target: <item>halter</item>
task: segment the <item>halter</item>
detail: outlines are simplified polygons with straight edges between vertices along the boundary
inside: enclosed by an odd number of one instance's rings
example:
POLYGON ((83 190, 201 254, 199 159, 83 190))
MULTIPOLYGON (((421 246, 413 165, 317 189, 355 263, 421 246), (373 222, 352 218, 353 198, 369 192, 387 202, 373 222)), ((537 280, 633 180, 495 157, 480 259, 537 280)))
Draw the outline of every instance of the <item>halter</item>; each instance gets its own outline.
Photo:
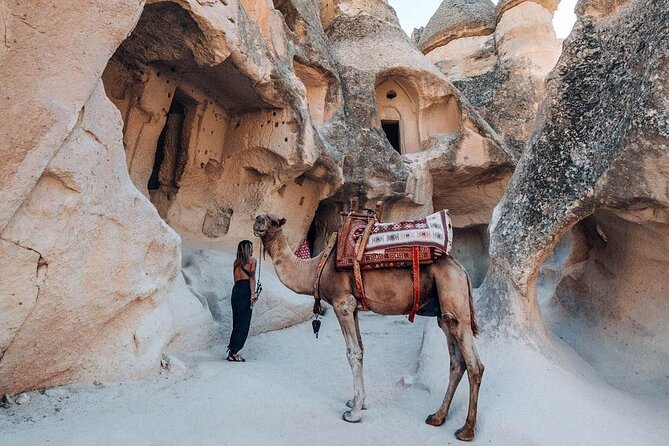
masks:
POLYGON ((263 289, 261 278, 262 261, 265 254, 265 248, 261 238, 261 254, 259 257, 257 275, 257 280, 255 294, 255 298, 258 299, 263 289))

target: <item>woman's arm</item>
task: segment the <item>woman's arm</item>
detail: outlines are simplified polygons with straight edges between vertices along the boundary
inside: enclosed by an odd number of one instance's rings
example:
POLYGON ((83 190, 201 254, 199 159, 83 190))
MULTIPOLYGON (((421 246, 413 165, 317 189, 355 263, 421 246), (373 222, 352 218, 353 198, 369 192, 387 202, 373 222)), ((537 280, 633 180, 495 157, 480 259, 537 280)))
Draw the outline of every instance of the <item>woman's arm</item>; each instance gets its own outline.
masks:
POLYGON ((256 283, 256 263, 257 263, 255 258, 251 257, 250 261, 251 263, 251 271, 250 284, 251 294, 250 299, 255 299, 256 283))

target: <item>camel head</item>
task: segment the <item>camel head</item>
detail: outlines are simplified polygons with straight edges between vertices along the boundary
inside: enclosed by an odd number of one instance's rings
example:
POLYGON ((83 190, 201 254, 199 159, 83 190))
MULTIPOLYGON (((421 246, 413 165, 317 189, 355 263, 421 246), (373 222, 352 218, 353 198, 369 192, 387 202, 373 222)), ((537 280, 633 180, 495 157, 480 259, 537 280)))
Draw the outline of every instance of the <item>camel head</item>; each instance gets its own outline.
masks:
POLYGON ((256 217, 253 228, 254 234, 258 237, 263 237, 267 234, 275 233, 281 231, 281 227, 286 223, 286 218, 278 218, 271 215, 265 214, 261 214, 256 217))

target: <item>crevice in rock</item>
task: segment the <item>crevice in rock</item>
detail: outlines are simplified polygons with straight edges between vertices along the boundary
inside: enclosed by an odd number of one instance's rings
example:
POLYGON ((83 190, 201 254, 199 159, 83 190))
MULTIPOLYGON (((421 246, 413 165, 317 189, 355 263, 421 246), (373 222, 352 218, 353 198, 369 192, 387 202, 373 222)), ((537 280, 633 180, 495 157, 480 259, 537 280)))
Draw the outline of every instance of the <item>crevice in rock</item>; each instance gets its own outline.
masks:
POLYGON ((34 25, 33 25, 27 21, 26 17, 14 14, 10 14, 17 19, 22 23, 31 29, 39 33, 39 34, 46 35, 47 33, 39 29, 34 25))
POLYGON ((332 199, 328 199, 320 202, 308 230, 306 237, 309 246, 311 257, 317 256, 324 248, 330 236, 337 228, 341 223, 342 219, 339 213, 343 208, 342 204, 332 199))
POLYGON ((292 32, 296 33, 300 30, 303 35, 304 31, 297 28, 302 23, 298 23, 301 19, 299 13, 293 4, 291 0, 272 0, 275 9, 281 12, 282 15, 287 26, 292 32))
POLYGON ((45 280, 48 266, 48 262, 44 258, 41 253, 34 249, 23 245, 15 241, 5 239, 4 237, 0 236, 0 239, 4 241, 15 245, 23 249, 36 253, 39 257, 35 269, 35 286, 37 290, 34 302, 32 307, 16 331, 14 336, 5 349, 6 350, 0 352, 0 365, 6 353, 8 351, 9 351, 17 337, 21 332, 24 325, 30 318, 36 306, 37 306, 41 291, 41 287, 45 280))

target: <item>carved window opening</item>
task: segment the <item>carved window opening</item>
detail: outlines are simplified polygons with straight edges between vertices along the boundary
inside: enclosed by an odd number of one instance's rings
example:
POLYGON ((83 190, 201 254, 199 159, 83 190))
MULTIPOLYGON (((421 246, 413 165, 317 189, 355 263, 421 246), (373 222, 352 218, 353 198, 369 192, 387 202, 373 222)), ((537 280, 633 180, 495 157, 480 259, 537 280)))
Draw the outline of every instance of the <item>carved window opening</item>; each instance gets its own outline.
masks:
POLYGON ((326 72, 316 67, 307 65, 295 59, 292 63, 296 74, 302 82, 306 90, 307 101, 312 122, 317 125, 322 124, 331 117, 333 106, 332 101, 328 104, 326 101, 329 85, 326 72))
POLYGON ((382 128, 388 140, 392 146, 398 153, 402 153, 401 143, 400 126, 400 121, 396 120, 382 120, 382 128))

